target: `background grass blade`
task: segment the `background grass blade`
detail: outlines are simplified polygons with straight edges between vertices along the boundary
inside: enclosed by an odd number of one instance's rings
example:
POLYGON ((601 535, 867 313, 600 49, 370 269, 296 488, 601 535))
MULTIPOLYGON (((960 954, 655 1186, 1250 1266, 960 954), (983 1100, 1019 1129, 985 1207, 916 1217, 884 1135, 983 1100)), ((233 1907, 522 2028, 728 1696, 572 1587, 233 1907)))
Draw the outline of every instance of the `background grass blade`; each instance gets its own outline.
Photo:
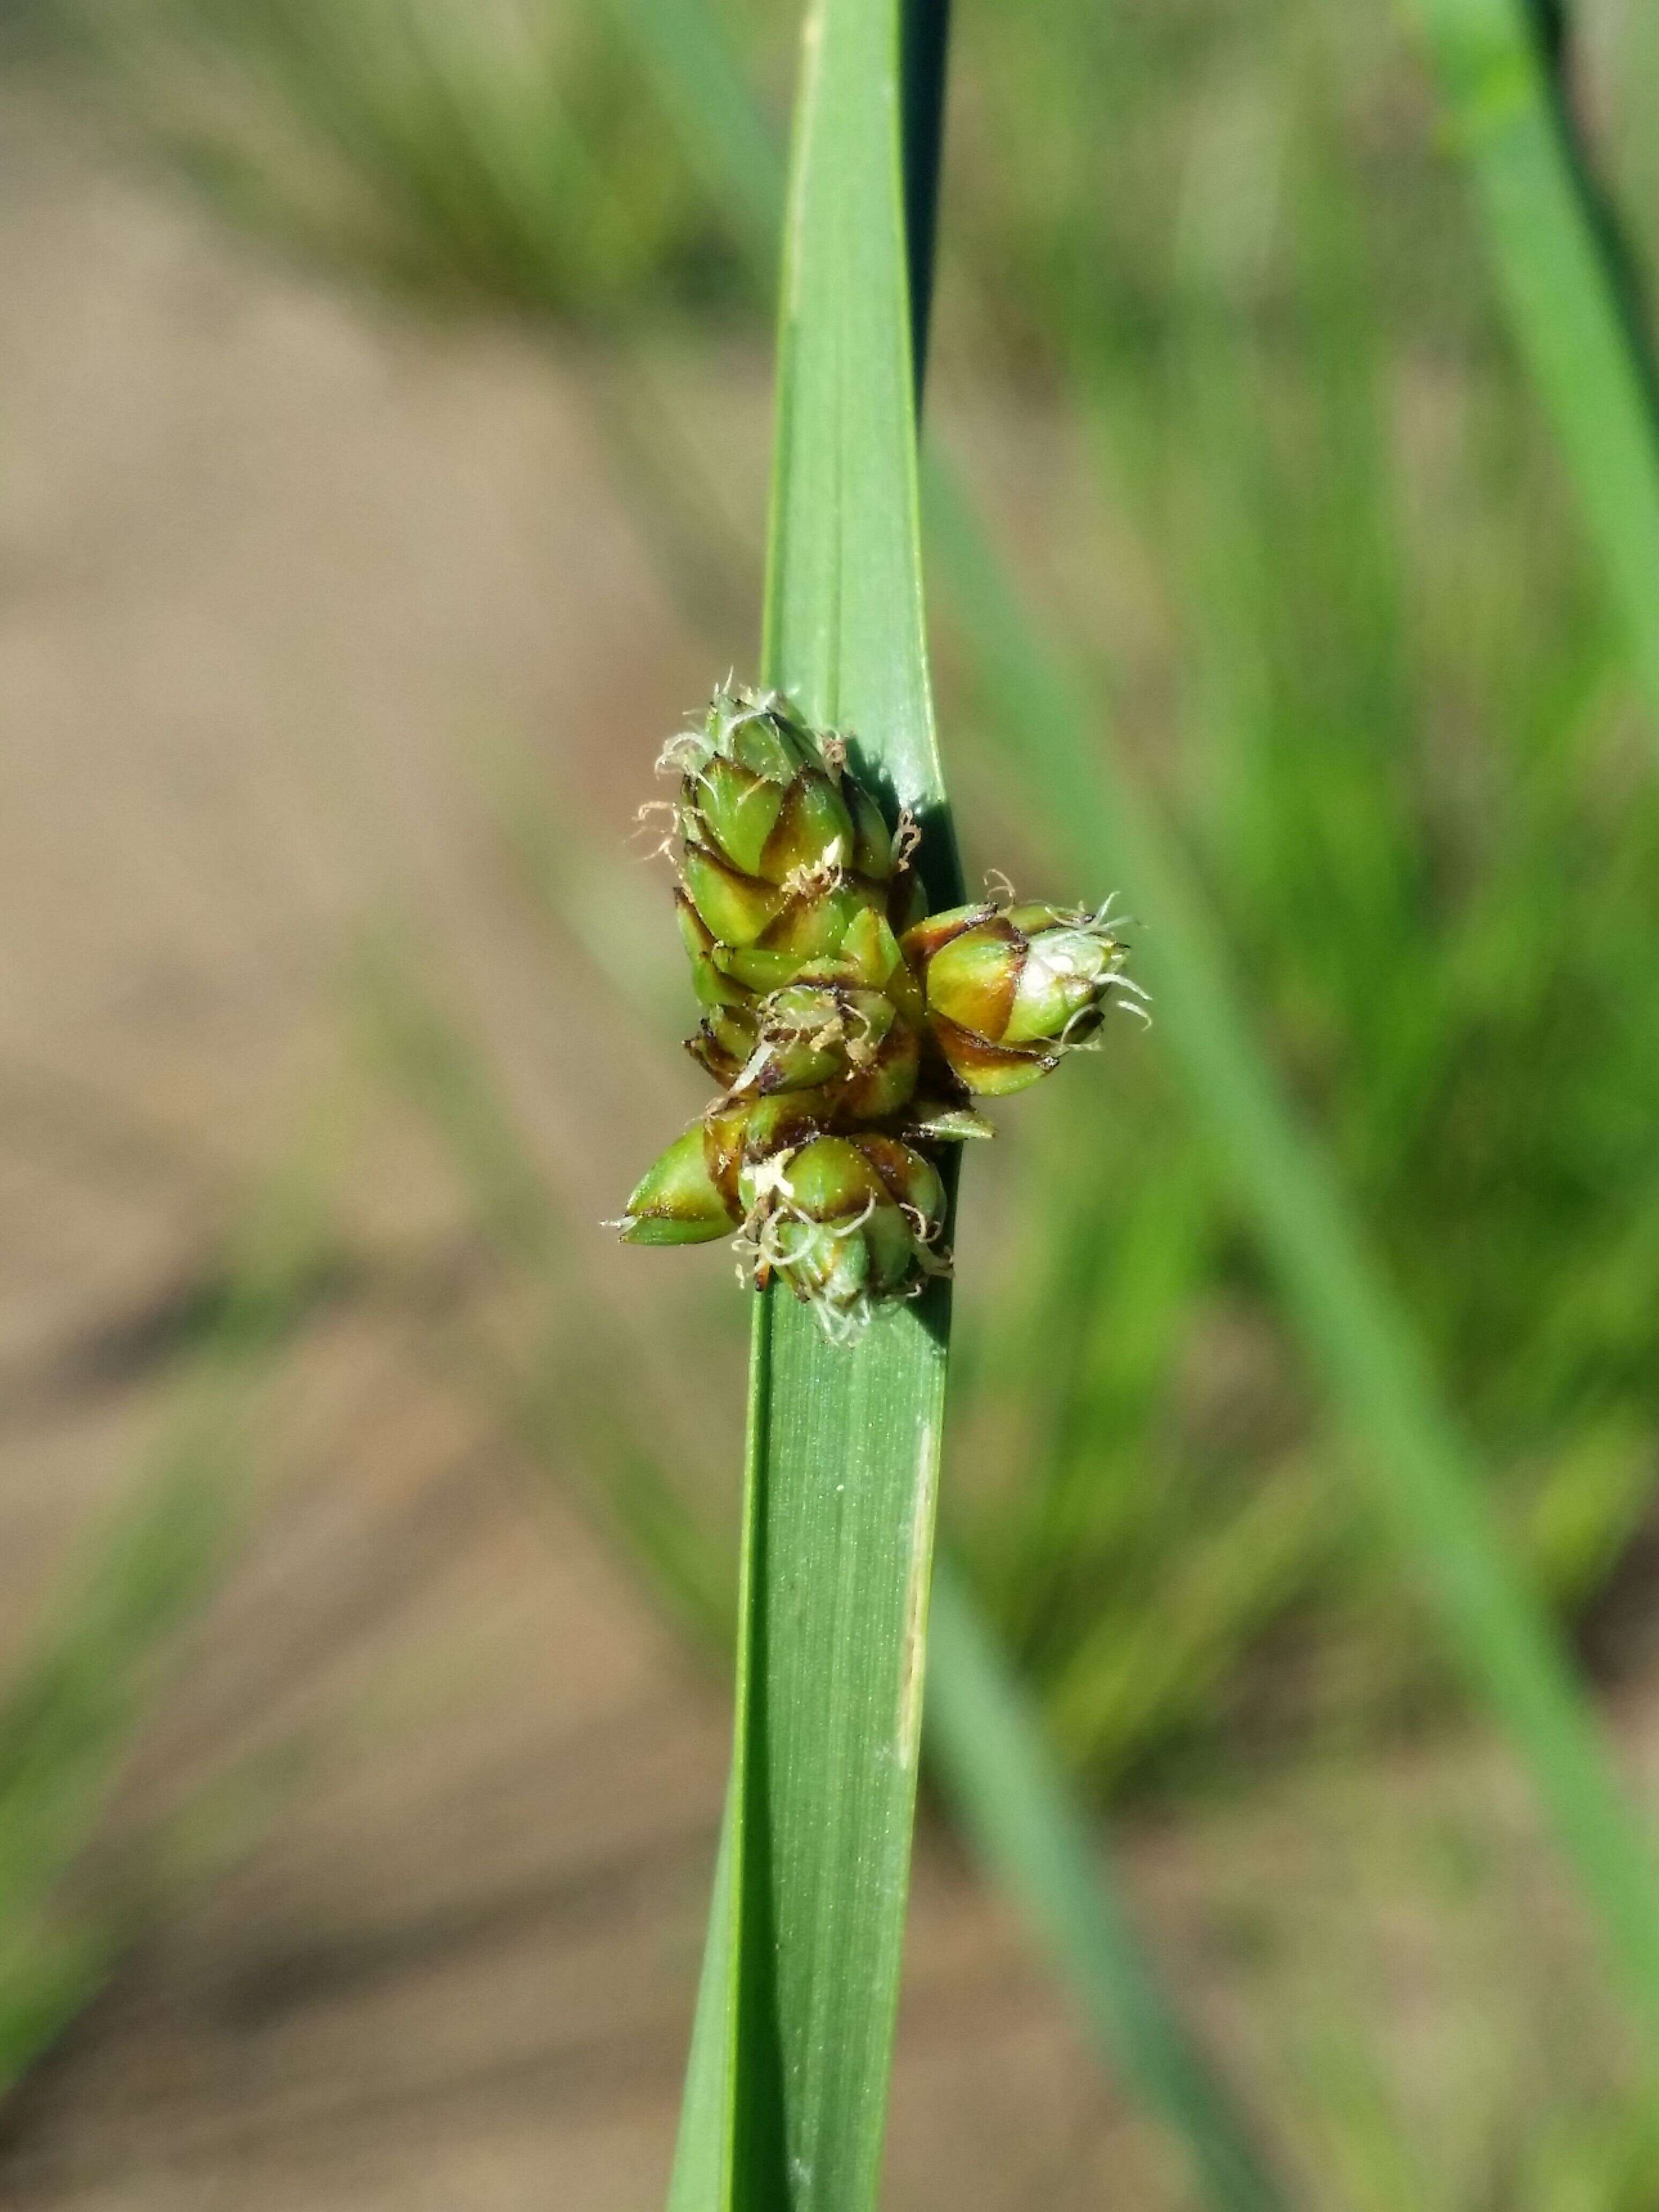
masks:
POLYGON ((1506 293, 1516 337, 1553 419, 1637 659, 1659 743, 1659 415, 1650 354, 1590 178, 1578 152, 1530 11, 1522 0, 1415 0, 1443 95, 1474 181, 1506 293))
POLYGON ((1184 2142, 1208 2203, 1239 2212, 1278 2212, 1288 2201, 1273 2180, 1231 2096, 1186 2033, 1110 1884, 1097 1838, 1045 1747, 1036 1715, 1012 1675, 947 1559, 936 1565, 930 1637, 926 1741, 930 1759, 976 1850, 1036 1929, 1082 2013, 1092 2037, 1146 2104, 1184 2142))
MULTIPOLYGON (((672 2200, 677 2207, 732 2202, 850 2212, 876 2201, 908 1881, 949 1313, 947 1288, 937 1284, 925 1298, 883 1315, 854 1350, 829 1346, 807 1310, 772 1291, 757 1304, 752 1364, 735 1753, 724 1896, 716 1898, 672 2200)), ((895 0, 825 0, 807 22, 783 264, 777 418, 763 657, 766 680, 788 689, 813 722, 847 732, 856 770, 920 820, 929 892, 948 901, 958 880, 932 722, 921 594, 899 98, 903 27, 895 0)))
MULTIPOLYGON (((1449 1650, 1516 1743, 1601 1923, 1609 1950, 1652 2033, 1659 2033, 1659 1884, 1584 1693, 1489 1515, 1474 1457, 1440 1404, 1410 1327, 1372 1259, 1324 1154, 1292 1112, 1252 1036, 1213 927, 1178 854, 1117 763, 1090 690, 1034 629, 949 469, 934 464, 924 474, 928 524, 967 658, 987 701, 989 728, 1016 758, 1072 866, 1120 884, 1148 927, 1140 955, 1165 1036, 1182 1063, 1191 1097, 1225 1150, 1295 1319, 1361 1449, 1355 1458, 1414 1578, 1436 1606, 1449 1650)), ((1565 391, 1589 331, 1593 390, 1620 428, 1590 440, 1591 416, 1572 405, 1603 504, 1595 510, 1626 582, 1659 574, 1659 489, 1650 511, 1642 486, 1651 457, 1637 438, 1642 398, 1589 244, 1565 191, 1565 173, 1549 186, 1547 245, 1522 249, 1528 302, 1543 314, 1551 270, 1568 286, 1558 326, 1575 333, 1548 357, 1552 390, 1565 391)), ((1459 61, 1469 120, 1485 119, 1493 181, 1537 192, 1547 148, 1531 130, 1506 137, 1515 95, 1545 93, 1531 48, 1504 43, 1501 0, 1440 0, 1441 50, 1459 61)), ((690 41, 718 42, 707 13, 679 0, 656 74, 665 86, 690 41)), ((637 40, 653 37, 647 13, 615 0, 637 40)), ((1659 611, 1644 615, 1659 678, 1659 611)), ((684 129, 701 130, 693 107, 676 106, 684 129)))

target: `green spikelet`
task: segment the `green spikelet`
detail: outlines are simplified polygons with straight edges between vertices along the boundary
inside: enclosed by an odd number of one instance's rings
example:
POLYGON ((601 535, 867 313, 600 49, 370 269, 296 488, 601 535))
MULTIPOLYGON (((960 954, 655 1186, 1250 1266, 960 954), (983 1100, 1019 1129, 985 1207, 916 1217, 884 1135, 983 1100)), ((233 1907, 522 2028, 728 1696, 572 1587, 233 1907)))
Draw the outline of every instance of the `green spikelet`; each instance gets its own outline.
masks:
POLYGON ((725 1197, 714 1182, 709 1168, 703 1127, 700 1124, 675 1140, 645 1174, 630 1194, 623 1217, 616 1224, 624 1241, 640 1244, 668 1245, 708 1242, 729 1234, 733 1224, 725 1197))
POLYGON ((945 1192, 937 1169, 921 1153, 894 1137, 872 1133, 851 1138, 823 1136, 744 1167, 739 1184, 747 1208, 738 1250, 749 1259, 757 1283, 775 1272, 814 1311, 832 1340, 849 1341, 863 1330, 880 1304, 915 1293, 931 1274, 948 1272, 948 1260, 936 1249, 945 1221, 945 1192))
MULTIPOLYGON (((678 805, 686 938, 695 971, 706 960, 719 977, 761 994, 793 981, 805 967, 838 960, 849 930, 860 915, 879 916, 896 935, 924 910, 906 848, 910 840, 892 835, 875 799, 845 770, 843 745, 835 736, 811 732, 781 695, 724 687, 716 692, 702 723, 671 741, 659 763, 682 779, 678 805)), ((714 1004, 718 984, 700 975, 698 994, 714 1004)))
POLYGON ((929 1040, 965 1090, 980 1096, 1004 1096, 1025 1088, 1052 1071, 1066 1051, 1091 1041, 1114 995, 1138 1010, 1143 994, 1124 974, 1125 948, 1105 914, 1037 904, 966 907, 927 919, 908 933, 902 943, 906 960, 923 984, 929 1040))

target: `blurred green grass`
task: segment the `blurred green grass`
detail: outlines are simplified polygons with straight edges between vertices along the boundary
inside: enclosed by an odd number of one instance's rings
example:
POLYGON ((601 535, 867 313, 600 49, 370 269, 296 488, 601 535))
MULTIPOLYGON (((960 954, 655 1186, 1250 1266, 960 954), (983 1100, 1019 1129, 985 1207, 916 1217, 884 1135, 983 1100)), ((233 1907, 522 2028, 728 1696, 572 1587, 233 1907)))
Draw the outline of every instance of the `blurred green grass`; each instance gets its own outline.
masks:
MULTIPOLYGON (((961 26, 939 304, 942 413, 1007 425, 1006 471, 1033 452, 1067 495, 1035 559, 1066 639, 1105 676, 1129 743, 1212 898, 1278 1062, 1327 1134, 1543 1586, 1589 1642, 1650 1531, 1659 1389, 1650 1337, 1659 1289, 1659 1186, 1650 1139, 1659 1048, 1659 817, 1627 667, 1576 531, 1561 472, 1505 342, 1473 219, 1435 131, 1421 70, 1384 21, 1310 0, 1257 10, 1040 3, 961 26)), ((1078 1082, 1006 1148, 987 1200, 999 1296, 965 1301, 952 1527, 984 1594, 1027 1661, 1069 1754, 1098 1784, 1191 1785, 1277 1742, 1414 1717, 1442 1693, 1410 1609, 1346 1499, 1341 1453, 1308 1398, 1254 1247, 1206 1139, 1152 1054, 1112 1054, 1109 1113, 1078 1082)), ((735 219, 687 168, 603 13, 572 3, 454 11, 438 1, 127 0, 92 17, 59 9, 120 119, 289 250, 440 302, 581 331, 599 416, 677 580, 695 570, 704 489, 684 466, 699 438, 673 364, 757 334, 735 219)), ((945 665, 969 825, 1023 813, 945 665)), ((779 74, 784 27, 756 8, 731 14, 763 80, 779 74)), ((703 570, 753 557, 721 518, 703 570)), ((1018 487, 989 467, 984 487, 1020 531, 1018 487)))

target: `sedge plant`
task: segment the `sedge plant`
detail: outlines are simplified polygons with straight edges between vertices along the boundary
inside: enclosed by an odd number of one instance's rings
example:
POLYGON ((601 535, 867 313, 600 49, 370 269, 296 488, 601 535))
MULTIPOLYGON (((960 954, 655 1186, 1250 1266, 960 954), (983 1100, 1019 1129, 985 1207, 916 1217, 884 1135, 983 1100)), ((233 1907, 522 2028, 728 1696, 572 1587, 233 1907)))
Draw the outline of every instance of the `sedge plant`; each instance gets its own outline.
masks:
MULTIPOLYGON (((771 1248, 805 1301, 767 1279, 757 1295, 752 1358, 733 1765, 670 2202, 677 2212, 742 2205, 854 2212, 876 2202, 910 1849, 949 1320, 948 1285, 915 1255, 945 1230, 949 1189, 935 1169, 925 1206, 872 1162, 878 1183, 826 1196, 832 1241, 771 1248), (814 1316, 909 1283, 924 1277, 851 1343, 814 1316), (885 1189, 898 1260, 866 1249, 849 1265, 842 1224, 882 1218, 885 1189)), ((858 927, 882 987, 836 976, 808 988, 874 988, 921 1046, 928 1026, 924 959, 902 951, 878 835, 879 800, 915 823, 916 875, 931 905, 957 908, 962 890, 933 724, 920 571, 909 247, 931 211, 928 186, 906 179, 903 118, 926 117, 936 147, 944 52, 937 11, 886 0, 822 0, 806 23, 781 287, 778 413, 763 655, 764 677, 805 725, 788 745, 770 708, 769 763, 732 760, 742 788, 769 812, 799 787, 842 803, 836 863, 860 859, 873 892, 841 921, 830 955, 858 927), (807 733, 842 730, 860 797, 841 798, 834 759, 807 733)), ((767 884, 764 844, 750 848, 770 921, 721 933, 690 884, 693 956, 750 992, 775 979, 765 970, 730 976, 730 956, 833 890, 810 887, 825 854, 796 855, 805 874, 767 884)), ((737 1196, 753 1215, 822 1137, 762 1153, 774 1172, 737 1196)), ((756 884, 717 835, 706 873, 756 884)), ((733 1012, 769 1065, 765 1015, 746 1003, 733 1012)), ((862 1073, 837 1060, 831 1073, 841 1112, 862 1073)), ((690 756, 696 772, 728 756, 706 736, 690 756)), ((694 771, 690 843, 706 852, 694 771)))

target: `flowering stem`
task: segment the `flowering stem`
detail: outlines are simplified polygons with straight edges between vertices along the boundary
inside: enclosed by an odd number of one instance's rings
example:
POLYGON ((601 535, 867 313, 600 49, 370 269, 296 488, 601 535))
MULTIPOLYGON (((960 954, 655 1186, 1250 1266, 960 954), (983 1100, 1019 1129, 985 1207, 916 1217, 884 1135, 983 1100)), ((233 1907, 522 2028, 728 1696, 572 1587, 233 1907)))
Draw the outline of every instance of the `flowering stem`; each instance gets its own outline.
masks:
MULTIPOLYGON (((949 1316, 949 1285, 935 1279, 916 1300, 887 1308, 853 1347, 830 1345, 807 1310, 775 1288, 757 1297, 752 1358, 736 1732, 732 1790, 671 2204, 678 2212, 738 2204, 811 2212, 860 2212, 876 2198, 908 1879, 949 1316)), ((897 0, 822 0, 807 21, 785 246, 763 672, 814 726, 848 732, 850 768, 880 795, 891 822, 906 807, 917 817, 935 901, 960 896, 933 720, 920 573, 910 313, 899 98, 904 17, 897 0)))

